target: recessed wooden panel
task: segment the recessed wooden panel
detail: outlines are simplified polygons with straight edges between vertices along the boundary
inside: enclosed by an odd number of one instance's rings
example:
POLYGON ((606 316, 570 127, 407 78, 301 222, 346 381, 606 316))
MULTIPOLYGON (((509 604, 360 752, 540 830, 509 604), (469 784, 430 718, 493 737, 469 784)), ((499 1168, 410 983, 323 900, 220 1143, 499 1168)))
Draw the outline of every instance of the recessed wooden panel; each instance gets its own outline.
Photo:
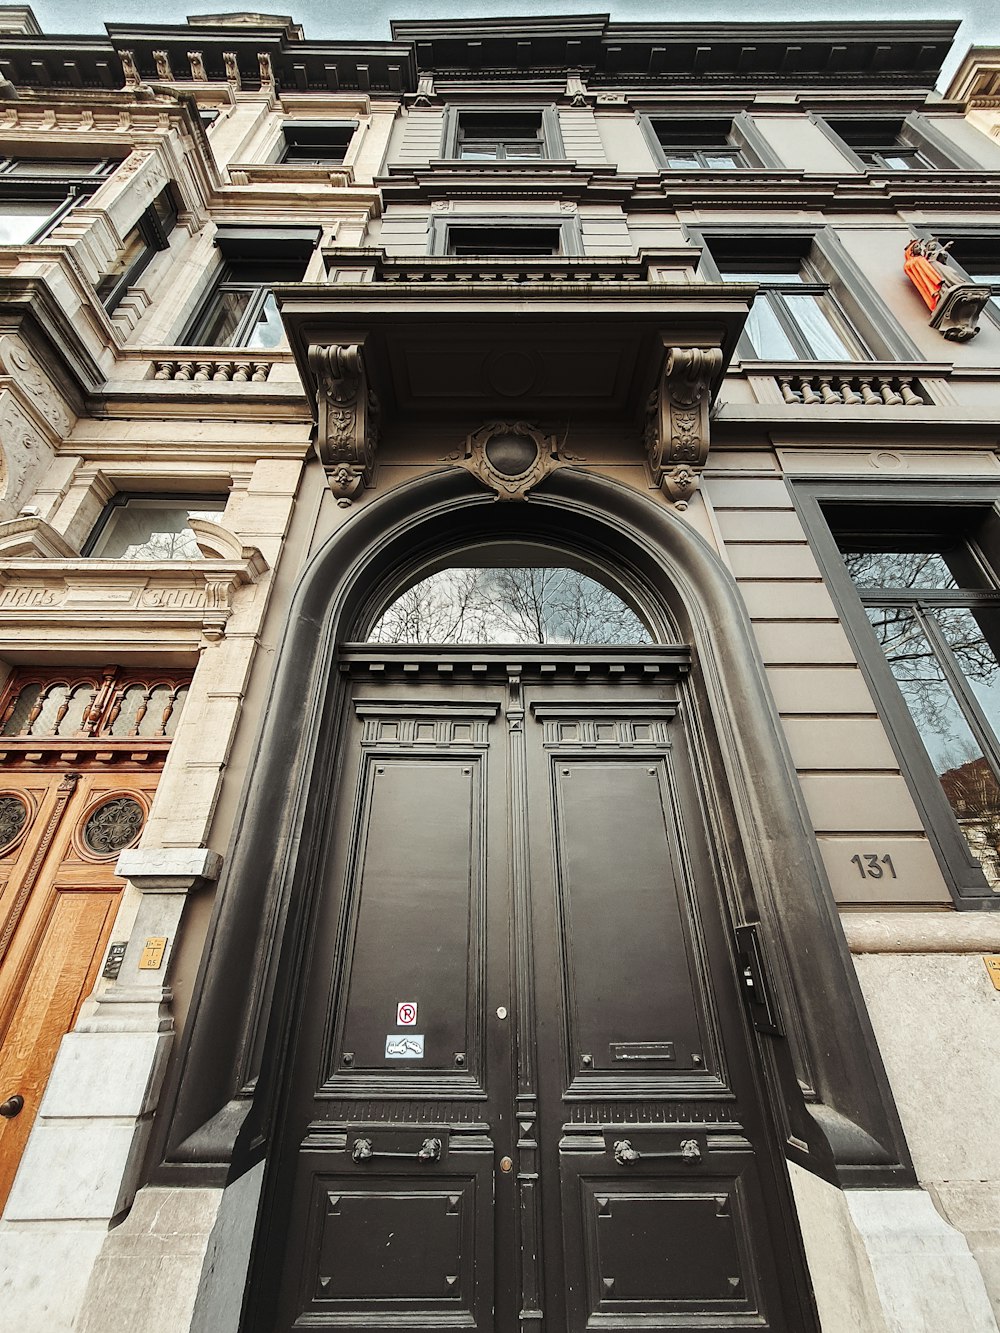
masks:
POLYGON ((476 962, 479 952, 481 874, 480 759, 409 755, 366 758, 366 797, 359 826, 355 881, 356 909, 354 943, 342 1036, 331 1066, 342 1073, 377 1070, 411 1075, 421 1071, 469 1071, 476 1044, 476 962), (422 1038, 423 1054, 417 1058, 386 1058, 386 1036, 403 1033, 422 1038), (417 1024, 404 1030, 397 1026, 397 1005, 403 1001, 417 1004, 417 1024))
POLYGON ((750 1327, 761 1330, 784 1327, 781 1315, 766 1308, 763 1293, 775 1276, 774 1256, 760 1221, 760 1188, 753 1154, 703 1146, 702 1160, 689 1164, 645 1155, 670 1145, 636 1125, 628 1128, 629 1141, 644 1154, 632 1164, 615 1168, 608 1153, 596 1162, 589 1154, 561 1153, 563 1212, 570 1330, 613 1328, 673 1329, 676 1333, 750 1327))
POLYGON ((297 1326, 384 1328, 488 1327, 491 1308, 492 1231, 490 1221, 492 1199, 479 1197, 489 1187, 485 1180, 453 1175, 425 1179, 380 1174, 364 1180, 350 1175, 319 1173, 313 1179, 297 1326))
POLYGON ((574 1072, 613 1070, 623 1078, 657 1069, 704 1069, 706 1058, 686 940, 687 929, 680 894, 680 874, 666 822, 669 776, 662 758, 610 760, 555 758, 554 767, 557 810, 557 862, 568 1006, 570 1066, 574 1072))

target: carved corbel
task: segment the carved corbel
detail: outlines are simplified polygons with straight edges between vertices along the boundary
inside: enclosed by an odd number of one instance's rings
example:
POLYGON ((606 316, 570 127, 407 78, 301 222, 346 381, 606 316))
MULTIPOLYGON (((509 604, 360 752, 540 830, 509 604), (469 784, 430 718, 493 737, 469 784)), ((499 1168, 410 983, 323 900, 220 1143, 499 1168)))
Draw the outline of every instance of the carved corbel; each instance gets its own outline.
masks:
POLYGON ((274 92, 274 76, 270 54, 267 52, 259 52, 258 56, 260 81, 261 91, 274 92))
POLYGON ((423 106, 430 106, 436 99, 433 73, 418 74, 417 92, 413 99, 412 106, 416 107, 423 106))
POLYGON ((309 363, 317 384, 317 428, 316 451, 326 471, 330 487, 339 505, 347 507, 363 488, 374 484, 379 424, 379 404, 373 389, 369 386, 363 351, 363 343, 309 347, 309 363))
POLYGON ((157 72, 157 78, 164 82, 173 82, 174 78, 169 57, 169 53, 165 50, 154 50, 152 53, 157 72))
POLYGON ((723 360, 720 348, 669 348, 660 382, 648 399, 644 439, 649 463, 655 484, 662 488, 678 509, 684 509, 698 484, 709 451, 709 411, 712 382, 722 368, 723 360))
POLYGON ((190 51, 186 53, 190 64, 192 81, 198 82, 207 82, 208 78, 203 59, 203 55, 201 51, 190 51))
POLYGON ((241 77, 238 62, 237 54, 231 52, 227 53, 223 52, 223 59, 227 81, 236 92, 240 91, 242 87, 241 77))

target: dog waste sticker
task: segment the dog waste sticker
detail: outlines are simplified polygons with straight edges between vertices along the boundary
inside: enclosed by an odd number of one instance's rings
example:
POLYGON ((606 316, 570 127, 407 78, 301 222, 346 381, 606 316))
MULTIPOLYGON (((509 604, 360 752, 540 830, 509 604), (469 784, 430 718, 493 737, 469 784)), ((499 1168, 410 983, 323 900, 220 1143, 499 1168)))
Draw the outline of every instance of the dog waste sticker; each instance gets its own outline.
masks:
POLYGON ((424 1034, 390 1034, 386 1035, 385 1052, 385 1059, 422 1059, 424 1055, 424 1034))
POLYGON ((417 1006, 416 1002, 405 1001, 397 1003, 397 1015, 396 1022, 398 1026, 411 1027, 416 1025, 417 1017, 417 1006))

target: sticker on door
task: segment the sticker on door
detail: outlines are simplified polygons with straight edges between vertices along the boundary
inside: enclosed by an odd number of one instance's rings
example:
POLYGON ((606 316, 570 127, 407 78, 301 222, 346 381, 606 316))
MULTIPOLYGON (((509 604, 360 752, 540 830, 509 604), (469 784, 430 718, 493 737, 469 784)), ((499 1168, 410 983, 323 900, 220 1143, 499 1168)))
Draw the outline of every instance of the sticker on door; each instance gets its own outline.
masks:
POLYGON ((422 1059, 424 1055, 424 1034, 387 1034, 385 1046, 385 1058, 406 1059, 422 1059))

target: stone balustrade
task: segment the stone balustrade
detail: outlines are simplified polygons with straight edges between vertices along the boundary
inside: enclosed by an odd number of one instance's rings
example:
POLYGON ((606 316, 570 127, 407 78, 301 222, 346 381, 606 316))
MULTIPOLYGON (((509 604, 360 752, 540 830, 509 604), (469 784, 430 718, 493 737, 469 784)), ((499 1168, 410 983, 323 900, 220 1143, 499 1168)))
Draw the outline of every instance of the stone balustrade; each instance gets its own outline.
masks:
POLYGON ((783 399, 787 404, 863 406, 926 406, 932 401, 916 377, 909 375, 896 375, 880 373, 862 374, 811 373, 802 375, 790 374, 775 376, 783 399))
POLYGON ((192 360, 153 360, 151 378, 158 380, 203 382, 207 381, 264 383, 268 379, 272 362, 242 359, 192 360))

